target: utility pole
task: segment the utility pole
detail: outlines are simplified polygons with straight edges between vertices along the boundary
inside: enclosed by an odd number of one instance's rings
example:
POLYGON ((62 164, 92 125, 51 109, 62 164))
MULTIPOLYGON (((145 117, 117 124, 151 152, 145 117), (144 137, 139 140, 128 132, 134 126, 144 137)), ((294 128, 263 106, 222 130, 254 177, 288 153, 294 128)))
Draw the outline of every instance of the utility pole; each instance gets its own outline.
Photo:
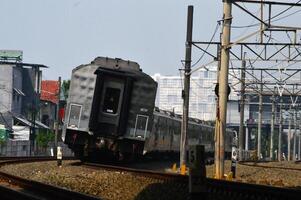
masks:
POLYGON ((260 7, 261 12, 261 16, 260 17, 261 21, 262 21, 260 24, 260 43, 263 43, 263 35, 264 31, 263 33, 264 28, 264 24, 262 22, 264 21, 263 18, 264 12, 263 14, 264 9, 263 11, 264 7, 263 0, 261 0, 261 9, 260 7))
POLYGON ((232 8, 232 4, 230 0, 223 0, 223 26, 221 46, 221 67, 219 73, 219 89, 218 91, 219 103, 218 107, 219 113, 216 120, 217 128, 216 134, 215 155, 215 175, 217 179, 222 179, 224 175, 224 138, 226 130, 226 121, 228 90, 228 83, 229 61, 229 52, 230 36, 232 17, 231 12, 232 8))
POLYGON ((300 115, 299 126, 299 135, 298 150, 298 159, 301 160, 301 153, 300 155, 301 151, 301 117, 300 115))
POLYGON ((58 100, 56 108, 56 115, 55 130, 55 154, 57 154, 58 141, 59 129, 60 120, 59 119, 59 110, 60 100, 61 84, 61 77, 59 77, 58 80, 58 89, 57 98, 58 100))
POLYGON ((32 101, 31 112, 31 119, 32 123, 30 129, 30 135, 29 140, 30 138, 29 149, 29 154, 31 157, 34 152, 34 146, 36 145, 34 145, 36 130, 35 131, 36 127, 36 122, 35 124, 36 118, 36 105, 35 100, 36 96, 35 94, 32 101))
POLYGON ((275 95, 273 94, 271 101, 272 99, 272 106, 271 121, 271 128, 270 143, 270 159, 273 160, 273 142, 274 134, 275 114, 275 95))
POLYGON ((296 113, 296 109, 295 106, 293 111, 294 123, 294 128, 293 143, 293 161, 297 160, 296 159, 296 141, 297 137, 296 139, 297 131, 297 124, 296 113))
POLYGON ((258 159, 261 159, 261 139, 262 123, 262 110, 263 98, 262 94, 263 90, 262 77, 262 70, 261 72, 261 82, 260 87, 259 102, 258 119, 258 137, 257 142, 258 140, 257 145, 257 155, 258 159))
POLYGON ((32 125, 30 129, 30 154, 31 157, 33 153, 34 155, 35 153, 36 147, 35 143, 36 133, 36 116, 38 112, 39 106, 38 107, 40 96, 40 72, 39 67, 35 67, 34 69, 33 67, 31 68, 34 72, 34 77, 33 86, 34 90, 32 102, 32 111, 31 115, 32 125))
POLYGON ((287 149, 288 147, 287 151, 288 150, 287 160, 290 161, 291 155, 290 148, 291 150, 291 141, 290 143, 291 139, 291 122, 292 116, 291 112, 291 108, 290 106, 289 113, 289 118, 288 133, 288 137, 287 135, 288 139, 287 137, 288 142, 287 149))
POLYGON ((240 118, 239 135, 239 160, 242 160, 243 140, 244 142, 244 113, 245 95, 245 66, 246 68, 245 54, 242 61, 241 78, 241 88, 240 105, 240 118))
POLYGON ((245 150, 248 151, 249 149, 249 130, 247 125, 246 124, 246 128, 245 141, 245 150))
POLYGON ((278 161, 281 161, 282 155, 282 147, 281 149, 282 141, 282 105, 283 101, 281 96, 280 103, 279 119, 279 127, 278 142, 278 161))
POLYGON ((193 6, 188 6, 187 22, 187 26, 186 47, 185 59, 184 80, 184 90, 182 91, 183 105, 183 114, 181 130, 181 136, 180 155, 180 167, 186 166, 186 143, 188 127, 189 111, 189 99, 190 81, 191 61, 191 54, 192 40, 193 20, 193 6))

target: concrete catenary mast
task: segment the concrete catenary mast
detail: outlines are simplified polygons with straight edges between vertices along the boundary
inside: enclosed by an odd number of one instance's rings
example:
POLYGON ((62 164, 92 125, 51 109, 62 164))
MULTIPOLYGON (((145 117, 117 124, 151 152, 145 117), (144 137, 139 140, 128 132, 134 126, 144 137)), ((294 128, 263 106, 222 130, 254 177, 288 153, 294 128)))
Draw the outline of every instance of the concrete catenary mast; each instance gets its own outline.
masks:
POLYGON ((181 135, 180 156, 180 167, 182 167, 187 164, 186 163, 186 151, 188 123, 189 111, 189 97, 190 81, 191 61, 191 54, 192 40, 193 20, 193 6, 188 6, 187 26, 186 47, 185 59, 184 80, 184 90, 182 91, 183 105, 183 115, 181 129, 181 135))
POLYGON ((242 61, 241 78, 241 88, 240 105, 240 118, 239 135, 239 160, 242 160, 242 154, 244 138, 243 136, 244 134, 244 118, 245 100, 245 70, 246 64, 245 55, 242 61))
POLYGON ((216 130, 215 153, 215 175, 217 179, 222 179, 224 174, 224 155, 225 151, 224 144, 224 138, 226 130, 226 117, 227 109, 228 87, 228 78, 229 64, 230 36, 232 17, 231 13, 232 11, 232 4, 230 0, 223 0, 223 27, 222 31, 221 52, 221 67, 219 70, 219 87, 218 94, 219 102, 218 109, 219 113, 216 120, 216 126, 217 130, 216 130))

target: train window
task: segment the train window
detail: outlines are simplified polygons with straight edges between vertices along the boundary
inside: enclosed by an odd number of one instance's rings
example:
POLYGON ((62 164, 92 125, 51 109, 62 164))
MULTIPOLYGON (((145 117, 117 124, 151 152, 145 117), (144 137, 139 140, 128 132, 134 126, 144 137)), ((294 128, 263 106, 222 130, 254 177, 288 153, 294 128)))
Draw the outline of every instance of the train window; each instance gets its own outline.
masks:
POLYGON ((69 118, 68 123, 68 127, 77 128, 78 128, 80 119, 81 111, 82 106, 81 105, 71 104, 70 105, 69 118))
POLYGON ((137 115, 136 119, 135 130, 135 137, 140 138, 145 138, 147 129, 148 121, 148 116, 142 115, 137 115))
POLYGON ((120 89, 114 88, 108 88, 110 87, 106 88, 105 96, 104 97, 104 101, 103 112, 112 114, 116 114, 118 109, 120 94, 120 89))

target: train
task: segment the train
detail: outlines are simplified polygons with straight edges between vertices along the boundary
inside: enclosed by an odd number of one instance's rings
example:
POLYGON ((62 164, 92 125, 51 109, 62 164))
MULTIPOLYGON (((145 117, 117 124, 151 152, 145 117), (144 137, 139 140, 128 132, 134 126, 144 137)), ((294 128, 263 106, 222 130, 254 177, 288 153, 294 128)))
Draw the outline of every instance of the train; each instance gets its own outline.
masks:
MULTIPOLYGON (((138 63, 118 58, 96 57, 91 63, 79 66, 73 69, 71 79, 62 136, 64 142, 74 153, 76 157, 82 160, 98 160, 109 158, 120 161, 133 159, 148 154, 157 153, 169 153, 178 154, 180 147, 181 116, 172 112, 161 110, 155 107, 155 101, 157 88, 157 84, 150 76, 143 72, 138 63)), ((205 146, 205 151, 212 154, 214 153, 214 127, 198 119, 190 118, 188 124, 188 145, 200 144, 205 146)), ((225 152, 231 152, 231 147, 233 136, 233 131, 226 130, 225 152)))

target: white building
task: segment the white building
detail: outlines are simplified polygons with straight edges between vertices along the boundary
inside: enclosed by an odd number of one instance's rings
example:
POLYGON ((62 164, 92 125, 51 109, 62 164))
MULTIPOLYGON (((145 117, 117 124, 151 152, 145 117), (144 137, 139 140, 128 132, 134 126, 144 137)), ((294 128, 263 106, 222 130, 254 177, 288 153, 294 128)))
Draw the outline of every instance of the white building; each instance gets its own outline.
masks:
MULTIPOLYGON (((192 117, 198 118, 202 120, 215 120, 216 106, 216 96, 214 91, 216 83, 217 71, 215 66, 211 67, 208 67, 208 69, 202 69, 195 73, 191 76, 190 87, 191 85, 189 104, 190 104, 189 111, 189 116, 192 117)), ((162 109, 173 111, 178 114, 182 114, 182 106, 183 102, 182 97, 182 89, 184 85, 183 80, 183 75, 175 76, 165 76, 158 74, 154 74, 153 79, 158 82, 158 87, 156 99, 156 106, 162 109)), ((231 91, 228 102, 227 121, 229 123, 239 123, 239 119, 238 104, 239 97, 237 92, 233 92, 233 90, 231 87, 231 91)), ((229 77, 229 83, 233 85, 234 87, 239 88, 241 84, 237 84, 236 85, 237 81, 229 77)), ((248 108, 245 108, 245 120, 249 116, 249 112, 248 108)))

